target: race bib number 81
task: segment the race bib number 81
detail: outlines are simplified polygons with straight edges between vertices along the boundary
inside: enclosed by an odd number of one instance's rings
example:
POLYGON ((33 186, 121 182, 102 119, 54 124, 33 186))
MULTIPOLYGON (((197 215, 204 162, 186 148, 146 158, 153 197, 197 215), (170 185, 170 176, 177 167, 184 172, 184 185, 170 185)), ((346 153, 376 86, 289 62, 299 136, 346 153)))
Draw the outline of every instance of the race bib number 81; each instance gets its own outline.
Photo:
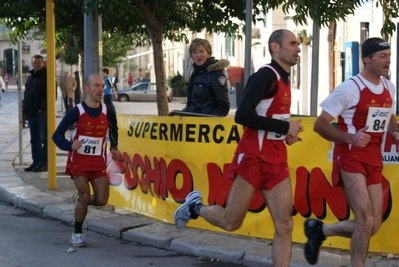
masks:
POLYGON ((367 130, 367 132, 373 132, 378 133, 385 132, 387 129, 391 115, 391 108, 370 107, 369 107, 367 119, 366 124, 366 126, 369 126, 367 130))
POLYGON ((97 156, 101 155, 102 141, 103 138, 99 138, 87 136, 80 136, 79 139, 80 140, 84 139, 83 140, 82 146, 76 151, 80 154, 81 154, 89 156, 97 156))

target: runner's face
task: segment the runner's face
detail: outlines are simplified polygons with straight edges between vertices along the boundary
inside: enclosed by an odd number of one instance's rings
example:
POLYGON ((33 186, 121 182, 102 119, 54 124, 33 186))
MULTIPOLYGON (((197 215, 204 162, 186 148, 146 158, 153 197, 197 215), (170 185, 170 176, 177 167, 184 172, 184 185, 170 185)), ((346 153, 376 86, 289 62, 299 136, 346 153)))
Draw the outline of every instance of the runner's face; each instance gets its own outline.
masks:
POLYGON ((291 68, 289 67, 293 66, 298 63, 299 55, 301 51, 297 39, 293 33, 289 31, 285 31, 281 46, 279 46, 278 57, 278 62, 284 67, 291 68))
POLYGON ((389 69, 391 60, 390 58, 391 54, 391 50, 390 49, 386 49, 386 50, 379 51, 373 54, 373 55, 370 59, 369 57, 369 62, 368 66, 370 67, 371 72, 377 76, 380 76, 387 77, 389 73, 389 69))
POLYGON ((88 96, 90 100, 95 103, 101 102, 103 97, 104 89, 105 86, 102 78, 100 77, 93 77, 90 81, 89 85, 86 85, 88 89, 87 92, 87 98, 88 96))

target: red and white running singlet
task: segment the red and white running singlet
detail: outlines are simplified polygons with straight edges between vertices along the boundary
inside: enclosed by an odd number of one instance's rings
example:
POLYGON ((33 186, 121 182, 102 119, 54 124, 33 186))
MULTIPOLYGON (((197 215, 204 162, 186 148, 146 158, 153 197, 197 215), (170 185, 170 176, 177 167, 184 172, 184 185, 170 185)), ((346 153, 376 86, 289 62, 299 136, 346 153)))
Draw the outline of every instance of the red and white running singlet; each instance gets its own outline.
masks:
MULTIPOLYGON (((284 134, 256 129, 247 127, 244 127, 244 133, 240 140, 235 153, 248 153, 256 155, 263 161, 269 163, 283 163, 287 161, 287 153, 286 146, 284 142, 286 136, 284 134)), ((271 65, 267 64, 261 67, 267 67, 274 71, 276 76, 278 89, 276 94, 270 97, 266 96, 260 101, 255 110, 258 115, 261 116, 280 120, 289 121, 290 117, 291 97, 291 90, 290 79, 289 84, 285 84, 276 70, 271 65)), ((273 89, 271 87, 269 91, 273 89)))
POLYGON ((391 112, 393 101, 386 82, 384 79, 380 79, 383 85, 383 89, 381 94, 375 94, 369 89, 359 74, 351 78, 357 87, 360 93, 360 97, 358 103, 342 114, 338 116, 338 129, 345 132, 356 132, 368 125, 369 127, 366 132, 371 135, 371 139, 368 145, 364 148, 359 148, 346 143, 335 143, 334 150, 334 157, 344 155, 373 166, 382 166, 381 149, 381 145, 384 134, 387 130, 392 113, 391 112))
POLYGON ((70 131, 72 143, 75 140, 84 140, 81 148, 75 151, 70 151, 67 164, 67 168, 74 169, 74 170, 101 171, 106 169, 106 154, 108 130, 107 108, 105 104, 101 102, 101 108, 102 110, 99 116, 95 118, 89 116, 85 110, 82 104, 78 104, 77 107, 79 111, 79 119, 77 123, 70 131))

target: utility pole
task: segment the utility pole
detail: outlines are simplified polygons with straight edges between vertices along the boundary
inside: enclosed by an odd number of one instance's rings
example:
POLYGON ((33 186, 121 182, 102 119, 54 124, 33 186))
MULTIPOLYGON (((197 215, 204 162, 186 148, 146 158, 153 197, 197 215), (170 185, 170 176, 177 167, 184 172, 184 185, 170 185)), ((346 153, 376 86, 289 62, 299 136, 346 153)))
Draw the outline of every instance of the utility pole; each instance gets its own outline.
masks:
POLYGON ((18 96, 19 116, 19 165, 22 166, 23 164, 23 130, 25 125, 25 121, 23 117, 22 108, 22 78, 23 74, 22 69, 22 42, 20 39, 18 42, 18 77, 17 84, 18 96))
POLYGON ((56 122, 55 118, 56 113, 55 106, 55 84, 56 86, 55 77, 55 65, 55 27, 54 6, 54 2, 51 0, 46 0, 46 24, 47 46, 47 67, 46 65, 47 76, 47 134, 49 138, 47 139, 48 147, 48 189, 57 189, 56 172, 56 151, 55 144, 51 141, 51 137, 55 130, 55 126, 56 122))
POLYGON ((252 16, 253 0, 246 0, 246 4, 245 25, 245 58, 244 65, 243 84, 243 88, 245 88, 246 84, 247 81, 250 75, 251 61, 252 36, 252 16))
MULTIPOLYGON (((102 23, 101 18, 97 15, 87 14, 85 11, 84 18, 84 77, 85 77, 91 74, 96 74, 101 75, 103 50, 102 47, 102 23)), ((87 4, 91 0, 85 0, 85 7, 87 4)))
POLYGON ((310 116, 317 116, 318 98, 318 82, 319 70, 318 72, 319 66, 319 47, 320 33, 320 29, 318 25, 314 22, 313 23, 313 30, 312 51, 312 65, 311 70, 312 68, 311 77, 311 87, 310 116))

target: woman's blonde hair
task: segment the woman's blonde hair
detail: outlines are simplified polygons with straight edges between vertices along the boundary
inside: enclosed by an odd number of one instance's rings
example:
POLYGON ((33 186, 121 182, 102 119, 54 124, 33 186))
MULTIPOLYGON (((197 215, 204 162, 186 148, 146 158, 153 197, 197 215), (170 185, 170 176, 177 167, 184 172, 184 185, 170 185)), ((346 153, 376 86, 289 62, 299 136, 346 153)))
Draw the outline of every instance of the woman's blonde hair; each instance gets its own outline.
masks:
POLYGON ((191 56, 193 52, 198 46, 202 45, 206 50, 211 57, 212 53, 212 48, 210 44, 207 40, 199 38, 195 38, 191 43, 189 49, 190 53, 190 57, 191 56))

